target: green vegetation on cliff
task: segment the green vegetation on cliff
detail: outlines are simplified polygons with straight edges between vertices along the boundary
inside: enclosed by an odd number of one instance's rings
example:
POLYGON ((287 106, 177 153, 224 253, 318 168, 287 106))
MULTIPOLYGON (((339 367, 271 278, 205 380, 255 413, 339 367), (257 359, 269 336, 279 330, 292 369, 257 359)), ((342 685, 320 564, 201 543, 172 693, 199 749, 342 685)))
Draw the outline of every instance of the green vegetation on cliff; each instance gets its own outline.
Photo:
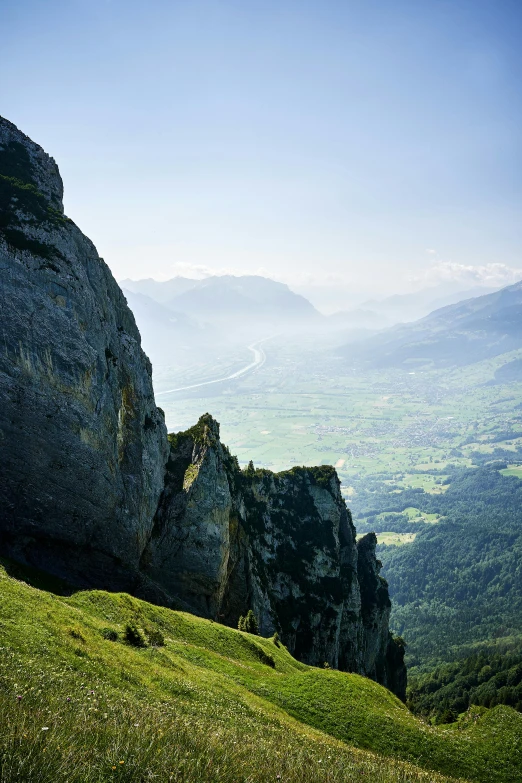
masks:
POLYGON ((0 778, 3 783, 21 780, 31 783, 91 783, 116 779, 134 783, 149 780, 228 783, 234 781, 341 782, 368 778, 377 783, 462 779, 477 781, 518 781, 522 774, 522 716, 507 707, 498 707, 479 716, 469 715, 455 727, 433 728, 411 714, 394 695, 371 680, 353 674, 308 667, 294 660, 282 645, 182 613, 154 606, 125 595, 94 591, 65 596, 37 590, 0 569, 0 721, 0 778), (125 642, 125 628, 132 623, 140 631, 148 646, 138 647, 125 642), (154 630, 165 645, 154 644, 154 630), (269 655, 275 666, 265 663, 269 655))
POLYGON ((51 205, 43 193, 39 191, 34 181, 31 161, 25 146, 18 142, 12 142, 0 150, 0 166, 3 173, 0 176, 0 229, 10 246, 16 250, 25 250, 49 260, 55 257, 64 258, 59 250, 37 238, 28 236, 26 230, 28 226, 40 228, 44 226, 57 228, 70 221, 61 212, 51 205))

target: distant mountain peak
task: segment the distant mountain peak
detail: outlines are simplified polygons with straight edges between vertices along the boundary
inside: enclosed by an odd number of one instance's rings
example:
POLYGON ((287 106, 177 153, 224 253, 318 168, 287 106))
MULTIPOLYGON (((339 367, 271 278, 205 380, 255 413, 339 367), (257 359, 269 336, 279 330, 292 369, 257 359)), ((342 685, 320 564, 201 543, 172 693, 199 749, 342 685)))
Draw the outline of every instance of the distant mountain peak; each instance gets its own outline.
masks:
POLYGON ((286 284, 258 275, 215 275, 199 280, 179 277, 163 282, 147 279, 135 281, 129 280, 120 281, 123 287, 137 294, 143 294, 169 308, 210 323, 215 319, 231 321, 247 316, 253 321, 257 319, 270 319, 277 322, 321 318, 320 314, 306 298, 293 292, 286 284))

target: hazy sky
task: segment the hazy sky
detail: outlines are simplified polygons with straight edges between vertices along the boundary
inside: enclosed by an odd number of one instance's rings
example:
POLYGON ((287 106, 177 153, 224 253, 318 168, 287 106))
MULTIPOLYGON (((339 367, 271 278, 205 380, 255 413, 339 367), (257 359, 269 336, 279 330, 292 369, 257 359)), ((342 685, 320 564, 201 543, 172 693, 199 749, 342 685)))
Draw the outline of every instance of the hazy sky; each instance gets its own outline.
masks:
POLYGON ((117 278, 154 276, 158 279, 208 270, 270 274, 291 283, 311 281, 349 290, 401 291, 417 281, 445 278, 514 280, 522 266, 522 0, 252 0, 203 2, 196 0, 1 0, 0 111, 57 158, 65 183, 65 210, 91 238, 117 278))

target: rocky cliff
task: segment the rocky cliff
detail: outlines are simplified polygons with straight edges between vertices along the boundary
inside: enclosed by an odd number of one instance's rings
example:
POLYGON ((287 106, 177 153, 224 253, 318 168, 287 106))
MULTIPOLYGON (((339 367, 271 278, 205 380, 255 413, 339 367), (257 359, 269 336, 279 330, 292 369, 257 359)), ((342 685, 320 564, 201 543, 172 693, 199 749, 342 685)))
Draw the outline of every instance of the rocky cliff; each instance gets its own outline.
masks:
POLYGON ((243 471, 220 441, 218 425, 208 414, 189 432, 167 437, 162 414, 154 402, 149 361, 141 349, 139 332, 121 291, 92 244, 63 213, 61 179, 55 162, 12 124, 0 118, 0 340, 0 440, 3 458, 0 464, 0 553, 65 578, 75 585, 124 589, 156 601, 179 606, 232 625, 251 607, 258 616, 262 634, 277 632, 295 656, 306 662, 360 672, 380 681, 404 698, 405 678, 402 648, 392 640, 388 630, 389 596, 375 556, 375 537, 367 536, 356 545, 355 532, 333 468, 298 468, 279 474, 250 467, 243 471))
POLYGON ((376 537, 371 533, 356 543, 355 529, 341 493, 337 475, 333 467, 296 468, 277 474, 251 466, 241 471, 236 459, 220 441, 218 424, 207 413, 190 431, 169 436, 170 450, 164 492, 159 504, 152 535, 141 561, 142 571, 168 594, 178 596, 193 611, 234 626, 250 607, 256 613, 262 635, 277 634, 296 658, 313 665, 328 663, 331 667, 362 673, 387 685, 403 697, 406 683, 402 649, 394 641, 388 631, 390 604, 386 582, 378 575, 380 565, 375 556, 376 537))
POLYGON ((1 546, 4 552, 67 576, 79 584, 94 584, 111 574, 116 585, 118 571, 136 571, 163 486, 167 447, 165 423, 154 402, 150 363, 141 349, 139 333, 122 292, 93 245, 63 213, 61 176, 53 159, 5 119, 0 120, 0 268, 1 272, 0 369, 0 442, 3 448, 0 469, 1 546))

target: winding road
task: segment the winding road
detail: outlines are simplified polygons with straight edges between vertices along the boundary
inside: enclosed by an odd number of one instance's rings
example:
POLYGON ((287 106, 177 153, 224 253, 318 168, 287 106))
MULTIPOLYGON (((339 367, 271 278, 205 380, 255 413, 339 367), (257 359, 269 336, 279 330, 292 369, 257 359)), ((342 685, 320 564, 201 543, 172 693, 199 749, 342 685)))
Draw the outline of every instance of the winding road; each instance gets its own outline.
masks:
POLYGON ((247 348, 253 353, 253 361, 236 372, 221 378, 163 391, 155 394, 156 397, 176 392, 184 391, 239 378, 256 368, 260 367, 266 362, 266 354, 260 345, 271 337, 267 337, 252 344, 247 348))

